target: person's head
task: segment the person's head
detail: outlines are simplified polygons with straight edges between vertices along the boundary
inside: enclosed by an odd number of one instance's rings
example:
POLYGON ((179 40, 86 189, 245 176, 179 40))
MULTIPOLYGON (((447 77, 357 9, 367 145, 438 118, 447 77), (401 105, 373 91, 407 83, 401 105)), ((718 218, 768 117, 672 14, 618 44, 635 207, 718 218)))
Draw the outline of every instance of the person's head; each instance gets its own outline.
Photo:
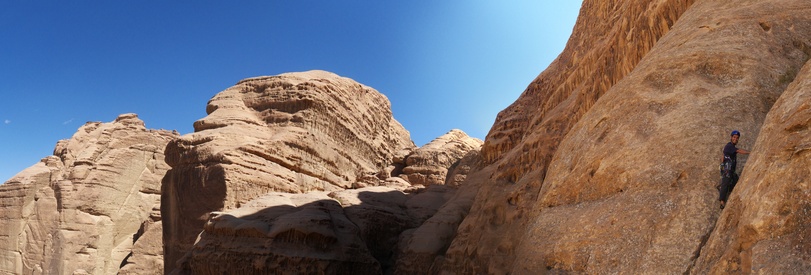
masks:
POLYGON ((740 137, 740 132, 737 130, 733 130, 731 134, 731 142, 736 145, 737 145, 738 141, 740 137))

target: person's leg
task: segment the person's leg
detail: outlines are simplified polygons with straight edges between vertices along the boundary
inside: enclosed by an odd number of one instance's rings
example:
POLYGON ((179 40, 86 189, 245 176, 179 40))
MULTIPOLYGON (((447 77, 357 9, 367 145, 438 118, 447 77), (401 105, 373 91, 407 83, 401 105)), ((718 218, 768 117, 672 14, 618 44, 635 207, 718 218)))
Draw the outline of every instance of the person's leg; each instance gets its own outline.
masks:
POLYGON ((729 191, 731 193, 732 191, 735 187, 736 186, 739 179, 739 178, 738 174, 733 172, 731 175, 729 191))
POLYGON ((721 185, 719 193, 719 199, 721 207, 721 209, 723 209, 728 198, 728 196, 730 192, 731 191, 730 186, 732 179, 727 177, 723 177, 721 183, 721 185))

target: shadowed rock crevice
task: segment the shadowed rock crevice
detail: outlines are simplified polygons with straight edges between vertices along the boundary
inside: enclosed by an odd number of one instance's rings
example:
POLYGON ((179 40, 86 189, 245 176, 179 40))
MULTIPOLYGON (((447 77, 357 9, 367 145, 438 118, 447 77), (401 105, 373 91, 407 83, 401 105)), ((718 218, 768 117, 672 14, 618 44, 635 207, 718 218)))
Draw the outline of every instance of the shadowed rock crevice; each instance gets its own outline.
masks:
POLYGON ((313 192, 305 194, 271 193, 251 201, 239 208, 226 212, 212 213, 193 248, 185 257, 191 274, 212 274, 233 273, 256 274, 272 273, 281 270, 297 273, 352 274, 389 274, 393 272, 401 232, 414 228, 421 224, 437 210, 440 206, 426 207, 425 200, 434 201, 434 193, 453 192, 451 187, 434 186, 416 193, 407 193, 383 187, 370 187, 361 189, 332 192, 313 192))

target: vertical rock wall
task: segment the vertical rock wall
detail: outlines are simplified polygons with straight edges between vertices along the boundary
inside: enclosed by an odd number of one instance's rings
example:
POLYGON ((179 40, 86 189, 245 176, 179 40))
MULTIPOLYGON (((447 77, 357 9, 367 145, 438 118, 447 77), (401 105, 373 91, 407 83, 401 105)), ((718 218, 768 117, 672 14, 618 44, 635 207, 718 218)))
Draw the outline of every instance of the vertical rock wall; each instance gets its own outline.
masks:
POLYGON ((734 128, 744 133, 740 148, 751 148, 771 108, 808 59, 811 42, 811 3, 804 1, 699 1, 692 5, 631 73, 605 93, 569 132, 561 142, 550 163, 534 209, 537 215, 531 218, 525 238, 517 247, 515 257, 524 259, 513 264, 513 273, 527 274, 546 269, 558 272, 612 273, 616 272, 672 274, 688 272, 713 228, 719 213, 717 198, 718 166, 722 148, 734 128))
POLYGON ((16 274, 115 274, 123 266, 145 273, 162 273, 162 254, 158 249, 160 244, 146 238, 134 239, 142 225, 159 206, 160 180, 169 168, 164 161, 163 148, 178 135, 165 131, 148 130, 135 114, 125 114, 110 123, 87 123, 69 140, 59 141, 53 155, 18 174, 0 187, 0 228, 4 229, 0 238, 0 272, 16 274), (143 254, 152 254, 152 261, 127 261, 143 254))
MULTIPOLYGON (((710 238, 701 251, 692 274, 725 274, 740 273, 763 274, 811 274, 811 129, 811 63, 806 62, 798 77, 781 96, 767 116, 746 168, 729 201, 728 205, 721 215, 710 238)), ((781 27, 770 22, 772 26, 781 27)))
POLYGON ((523 238, 530 219, 535 215, 533 208, 551 160, 561 140, 602 95, 627 75, 690 6, 694 2, 665 0, 657 1, 607 1, 585 0, 571 37, 564 50, 550 66, 534 80, 514 103, 499 114, 482 147, 482 157, 485 163, 492 165, 494 174, 481 187, 468 215, 459 227, 458 234, 447 252, 444 270, 467 273, 506 273, 513 261, 516 247, 523 238))

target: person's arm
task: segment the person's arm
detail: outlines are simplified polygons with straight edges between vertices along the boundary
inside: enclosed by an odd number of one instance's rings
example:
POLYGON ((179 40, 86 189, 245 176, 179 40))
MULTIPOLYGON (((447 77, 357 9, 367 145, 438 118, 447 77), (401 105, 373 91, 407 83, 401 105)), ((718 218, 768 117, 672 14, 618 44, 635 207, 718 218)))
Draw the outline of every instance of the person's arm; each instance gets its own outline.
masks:
POLYGON ((736 152, 736 153, 743 154, 750 154, 750 151, 745 150, 741 149, 737 149, 736 152))

